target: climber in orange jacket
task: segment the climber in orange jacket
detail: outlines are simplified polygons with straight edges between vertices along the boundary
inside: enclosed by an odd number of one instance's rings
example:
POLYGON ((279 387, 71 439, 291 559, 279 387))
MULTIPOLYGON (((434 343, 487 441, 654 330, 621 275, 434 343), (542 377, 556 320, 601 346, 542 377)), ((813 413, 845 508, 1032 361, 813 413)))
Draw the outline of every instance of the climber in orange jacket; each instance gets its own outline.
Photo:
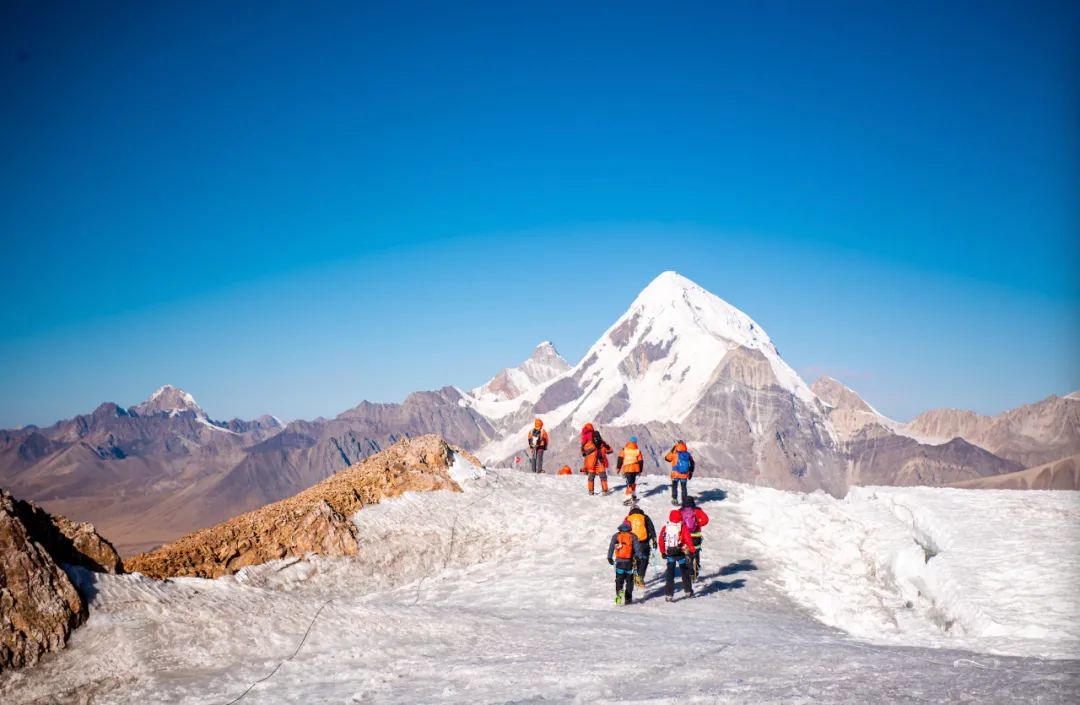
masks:
POLYGON ((537 417, 534 422, 534 428, 528 433, 528 443, 530 452, 531 468, 533 473, 543 473, 543 456, 547 449, 548 445, 548 436, 547 431, 543 429, 543 421, 537 417))
POLYGON ((637 502, 636 491, 637 476, 643 471, 644 457, 637 445, 637 437, 632 435, 625 447, 619 452, 617 460, 617 470, 626 478, 626 488, 625 492, 628 497, 624 504, 632 504, 637 502))
POLYGON ((632 604, 635 572, 634 567, 635 560, 641 557, 643 550, 643 546, 633 531, 630 523, 625 521, 620 524, 617 532, 612 536, 607 553, 607 560, 615 569, 615 604, 632 604))
POLYGON ((671 463, 671 501, 674 506, 680 506, 687 499, 687 481, 692 478, 695 467, 694 460, 683 440, 678 440, 673 447, 665 456, 665 460, 671 463), (682 492, 682 501, 679 500, 678 491, 681 486, 682 492))
POLYGON ((573 471, 569 465, 565 465, 556 473, 560 476, 572 475, 573 471))
POLYGON ((581 438, 581 453, 584 460, 584 472, 588 474, 588 490, 590 495, 595 494, 595 477, 599 476, 601 480, 601 486, 603 494, 609 494, 609 490, 607 474, 608 462, 607 455, 611 453, 612 449, 602 438, 600 434, 591 423, 586 423, 582 429, 581 438))

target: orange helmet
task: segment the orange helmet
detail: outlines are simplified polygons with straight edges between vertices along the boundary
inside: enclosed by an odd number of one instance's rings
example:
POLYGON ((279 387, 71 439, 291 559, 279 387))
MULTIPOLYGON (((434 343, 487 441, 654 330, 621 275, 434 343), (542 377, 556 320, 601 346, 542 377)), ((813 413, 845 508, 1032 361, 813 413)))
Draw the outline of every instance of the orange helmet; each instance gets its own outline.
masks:
POLYGON ((593 425, 590 423, 586 423, 583 428, 583 430, 588 431, 594 430, 593 429, 593 425))
POLYGON ((543 423, 541 419, 537 418, 536 418, 534 422, 534 428, 539 429, 543 427, 543 423))

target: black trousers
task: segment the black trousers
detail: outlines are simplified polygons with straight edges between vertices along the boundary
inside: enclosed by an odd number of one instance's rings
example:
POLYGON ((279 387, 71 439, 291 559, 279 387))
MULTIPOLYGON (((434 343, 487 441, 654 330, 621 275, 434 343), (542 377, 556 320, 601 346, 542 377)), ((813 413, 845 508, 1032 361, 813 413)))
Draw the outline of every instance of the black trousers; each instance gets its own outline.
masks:
POLYGON ((678 565, 680 570, 683 592, 687 594, 692 592, 690 571, 687 562, 687 557, 681 553, 675 554, 669 553, 666 558, 667 562, 665 578, 665 594, 669 597, 674 596, 674 582, 676 565, 678 565))
POLYGON ((616 592, 624 592, 624 601, 628 603, 632 601, 634 584, 633 577, 634 574, 632 561, 617 560, 615 563, 615 586, 616 592))
POLYGON ((535 473, 543 473, 543 459, 544 449, 537 448, 532 450, 531 463, 531 470, 535 473))
POLYGON ((671 485, 671 489, 672 501, 675 502, 685 503, 687 496, 687 479, 682 479, 672 478, 671 485), (682 491, 682 498, 680 501, 678 495, 680 486, 682 491))

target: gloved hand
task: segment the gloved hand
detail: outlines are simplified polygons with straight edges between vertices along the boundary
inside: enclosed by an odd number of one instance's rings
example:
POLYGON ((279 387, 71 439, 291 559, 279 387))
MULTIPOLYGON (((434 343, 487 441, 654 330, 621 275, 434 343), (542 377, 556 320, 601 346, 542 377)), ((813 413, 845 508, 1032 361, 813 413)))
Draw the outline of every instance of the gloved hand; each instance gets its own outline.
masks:
POLYGON ((608 558, 608 563, 613 566, 614 565, 614 561, 612 558, 608 558))

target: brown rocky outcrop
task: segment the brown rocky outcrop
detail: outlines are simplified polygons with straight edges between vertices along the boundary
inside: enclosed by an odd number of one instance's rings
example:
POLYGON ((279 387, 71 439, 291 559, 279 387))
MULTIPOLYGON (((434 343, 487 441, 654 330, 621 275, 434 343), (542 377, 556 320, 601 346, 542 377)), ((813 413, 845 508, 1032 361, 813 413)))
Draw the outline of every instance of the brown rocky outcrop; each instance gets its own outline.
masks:
POLYGON ((81 522, 73 522, 62 516, 50 514, 32 502, 12 499, 15 510, 31 535, 57 563, 80 566, 96 572, 119 573, 123 571, 121 558, 111 543, 98 534, 92 524, 81 522))
POLYGON ((433 434, 400 441, 387 449, 362 461, 291 497, 236 517, 216 526, 193 533, 153 551, 138 555, 124 564, 126 568, 152 577, 191 576, 214 578, 234 573, 244 567, 277 559, 314 553, 331 556, 354 555, 358 549, 356 530, 350 517, 365 506, 410 491, 461 490, 448 473, 456 451, 472 463, 476 460, 433 434))
POLYGON ((87 618, 87 607, 60 564, 79 565, 95 571, 119 572, 121 565, 119 557, 111 545, 97 534, 91 525, 71 522, 62 517, 53 517, 32 503, 15 499, 8 491, 0 491, 0 669, 33 665, 44 653, 58 651, 65 645, 72 631, 87 618))

